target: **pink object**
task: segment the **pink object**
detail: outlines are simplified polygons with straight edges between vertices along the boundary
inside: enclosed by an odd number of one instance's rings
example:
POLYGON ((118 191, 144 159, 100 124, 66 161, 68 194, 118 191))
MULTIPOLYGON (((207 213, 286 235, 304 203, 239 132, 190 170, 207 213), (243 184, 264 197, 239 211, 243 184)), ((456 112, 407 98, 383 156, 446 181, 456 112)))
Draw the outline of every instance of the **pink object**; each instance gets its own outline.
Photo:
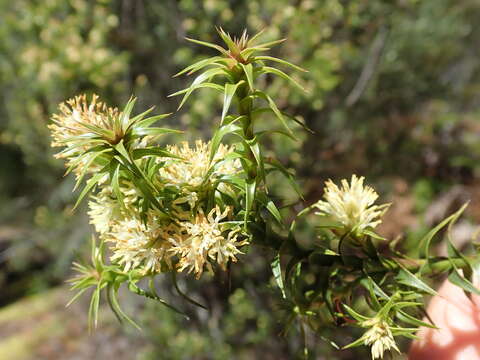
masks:
POLYGON ((439 296, 434 297, 431 301, 428 307, 428 312, 435 325, 441 329, 421 328, 417 335, 421 338, 413 342, 409 354, 408 360, 422 360, 426 359, 437 360, 480 360, 480 298, 474 295, 471 301, 460 288, 446 281, 439 289, 439 296))

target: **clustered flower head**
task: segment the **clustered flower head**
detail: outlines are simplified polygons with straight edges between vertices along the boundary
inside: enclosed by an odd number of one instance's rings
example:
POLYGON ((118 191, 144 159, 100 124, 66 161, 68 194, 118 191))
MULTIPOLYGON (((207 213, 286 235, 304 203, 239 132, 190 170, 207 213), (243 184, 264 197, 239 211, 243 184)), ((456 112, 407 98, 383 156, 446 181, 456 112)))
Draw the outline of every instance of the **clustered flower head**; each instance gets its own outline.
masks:
POLYGON ((223 161, 230 154, 234 151, 235 148, 220 144, 211 161, 210 156, 211 142, 206 143, 201 140, 197 140, 194 147, 190 147, 187 142, 181 142, 180 146, 176 145, 167 145, 167 151, 181 159, 170 158, 162 160, 166 161, 166 166, 162 167, 159 174, 165 180, 169 183, 180 187, 199 188, 207 179, 210 183, 222 175, 230 175, 238 173, 242 169, 239 159, 223 161), (213 170, 209 175, 209 169, 214 166, 213 170))
POLYGON ((145 224, 140 218, 129 218, 114 224, 109 232, 105 236, 106 240, 113 243, 113 251, 112 260, 124 265, 124 271, 128 272, 131 269, 135 269, 139 268, 143 273, 157 273, 162 271, 162 264, 165 264, 168 268, 172 268, 172 255, 174 254, 169 253, 170 248, 169 237, 178 230, 173 224, 164 222, 150 213, 145 224))
MULTIPOLYGON (((108 183, 108 173, 98 183, 100 190, 90 198, 88 214, 91 222, 103 241, 111 244, 112 255, 111 260, 124 266, 124 271, 135 269, 143 273, 153 273, 175 268, 179 271, 187 270, 200 277, 206 267, 212 271, 212 262, 216 262, 223 268, 241 252, 239 248, 248 242, 237 225, 229 226, 234 209, 230 206, 207 205, 205 196, 213 191, 232 192, 233 188, 221 181, 221 177, 239 173, 242 168, 239 160, 228 156, 236 149, 220 144, 211 157, 211 143, 198 140, 192 148, 186 142, 168 146, 166 150, 172 157, 157 157, 155 161, 158 165, 155 185, 159 193, 165 190, 168 196, 160 200, 168 213, 156 208, 141 209, 143 194, 128 177, 117 176, 115 192, 113 185, 108 183), (121 192, 122 199, 117 198, 121 192)), ((99 170, 99 166, 92 163, 98 147, 109 152, 120 140, 133 141, 133 149, 138 148, 137 143, 145 140, 138 136, 143 131, 135 132, 135 126, 142 127, 142 115, 128 119, 134 101, 129 102, 124 113, 107 106, 94 95, 89 103, 85 94, 66 101, 59 106, 59 113, 53 116, 53 124, 49 126, 53 139, 52 146, 66 148, 55 156, 64 159, 77 175, 99 170)), ((142 166, 142 160, 137 160, 137 166, 142 166)))
MULTIPOLYGON (((111 186, 103 186, 101 191, 90 198, 89 209, 90 221, 103 240, 111 244, 112 260, 123 265, 125 271, 137 269, 144 273, 153 273, 175 268, 179 271, 186 270, 195 274, 198 279, 206 267, 212 271, 211 262, 215 262, 223 268, 231 261, 236 261, 236 255, 242 252, 238 249, 249 242, 241 234, 239 225, 226 229, 224 221, 232 212, 232 208, 228 206, 222 212, 217 205, 206 216, 202 207, 194 208, 199 200, 196 190, 203 183, 211 165, 209 160, 210 144, 199 140, 193 149, 183 142, 180 147, 173 145, 168 147, 168 151, 181 159, 169 158, 159 172, 164 187, 176 187, 180 194, 173 202, 172 218, 167 218, 153 209, 148 210, 146 220, 141 219, 137 205, 140 195, 132 183, 122 182, 122 204, 118 201, 111 186), (184 208, 185 203, 190 206, 184 208)), ((239 172, 240 166, 235 160, 222 162, 210 175, 209 182, 219 176, 239 172)), ((212 162, 218 162, 234 149, 221 145, 212 162)))
POLYGON ((365 230, 374 228, 381 223, 381 217, 386 210, 389 204, 379 205, 373 205, 379 196, 372 187, 363 185, 364 177, 358 177, 353 174, 350 183, 345 179, 341 180, 342 186, 340 188, 330 180, 325 183, 324 194, 325 201, 319 200, 314 206, 320 210, 315 214, 328 217, 333 221, 339 224, 345 232, 353 232, 360 236, 365 230))
MULTIPOLYGON (((48 126, 52 133, 53 140, 52 147, 63 147, 73 142, 80 143, 81 140, 76 137, 88 135, 91 131, 88 126, 93 126, 102 128, 106 130, 114 130, 114 119, 120 117, 120 112, 115 108, 108 107, 105 103, 98 101, 99 97, 94 95, 89 103, 87 99, 87 95, 83 94, 70 99, 64 102, 59 105, 59 114, 52 115, 53 124, 48 126)), ((58 157, 65 158, 70 157, 67 153, 58 157)))
POLYGON ((238 237, 240 229, 239 225, 230 229, 223 229, 222 227, 225 223, 220 222, 227 217, 232 208, 228 207, 222 212, 217 205, 206 215, 201 211, 198 212, 192 222, 184 221, 179 223, 181 232, 170 240, 173 246, 171 251, 177 255, 180 259, 178 266, 180 271, 186 269, 190 272, 194 272, 198 278, 202 275, 205 263, 211 271, 211 266, 207 259, 215 260, 224 270, 229 261, 236 261, 236 255, 240 253, 239 247, 248 244, 247 240, 240 240, 238 237))
POLYGON ((373 318, 363 322, 362 326, 370 328, 364 335, 363 337, 365 346, 371 346, 372 359, 383 359, 384 352, 394 349, 398 352, 400 352, 396 344, 389 326, 387 322, 381 319, 377 318, 373 318))
MULTIPOLYGON (((66 159, 66 167, 74 166, 73 170, 78 176, 89 162, 90 158, 86 153, 89 149, 102 142, 102 137, 97 134, 95 130, 101 129, 105 141, 118 142, 122 135, 115 125, 122 114, 117 109, 109 107, 104 103, 100 101, 97 95, 93 95, 89 103, 85 94, 74 97, 59 105, 59 113, 52 116, 53 124, 48 126, 51 131, 53 140, 51 144, 54 147, 64 147, 65 149, 55 155, 56 158, 66 159)), ((95 154, 91 152, 91 157, 95 154)))
POLYGON ((161 158, 158 160, 164 162, 164 166, 160 168, 158 175, 159 180, 163 186, 175 188, 179 196, 173 203, 178 211, 177 216, 180 217, 190 216, 187 212, 186 216, 177 206, 186 203, 193 209, 205 191, 209 191, 214 187, 219 191, 226 193, 232 193, 232 187, 223 182, 219 181, 221 177, 239 173, 242 169, 239 159, 227 159, 229 155, 233 153, 235 148, 220 144, 213 157, 210 156, 211 150, 211 142, 206 143, 201 140, 197 140, 194 147, 190 147, 187 142, 181 142, 180 145, 169 145, 165 148, 169 153, 177 157, 161 158), (218 180, 219 184, 215 184, 218 180))
POLYGON ((208 270, 213 271, 210 260, 216 263, 225 269, 229 261, 236 261, 236 255, 242 252, 238 249, 249 242, 241 235, 239 225, 231 227, 226 227, 227 223, 221 221, 228 217, 231 207, 226 207, 223 213, 217 205, 206 216, 201 207, 196 214, 187 219, 178 219, 174 221, 166 219, 154 211, 149 211, 146 222, 133 213, 122 213, 115 203, 108 201, 99 203, 98 198, 90 203, 90 209, 91 222, 95 225, 103 240, 112 244, 113 255, 111 259, 125 266, 123 270, 137 269, 144 273, 157 273, 174 267, 174 258, 178 259, 176 266, 177 271, 187 270, 194 273, 198 279, 207 265, 208 270), (101 205, 105 206, 104 211, 100 211, 101 205))

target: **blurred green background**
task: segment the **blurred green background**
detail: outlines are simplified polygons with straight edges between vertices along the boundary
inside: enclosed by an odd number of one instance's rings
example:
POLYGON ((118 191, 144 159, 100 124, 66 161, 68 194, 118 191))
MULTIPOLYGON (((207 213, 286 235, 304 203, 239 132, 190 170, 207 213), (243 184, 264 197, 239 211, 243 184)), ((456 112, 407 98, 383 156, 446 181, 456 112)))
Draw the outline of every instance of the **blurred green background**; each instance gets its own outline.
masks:
MULTIPOLYGON (((310 92, 304 95, 278 79, 265 77, 263 85, 284 111, 301 116, 316 135, 301 134, 297 144, 274 138, 268 146, 287 166, 295 171, 309 205, 322 195, 323 180, 362 175, 382 194, 382 201, 394 201, 380 232, 399 241, 405 252, 414 248, 416 237, 466 200, 472 200, 465 217, 454 227, 455 239, 460 247, 475 235, 480 218, 480 123, 478 119, 480 108, 480 3, 476 0, 380 0, 358 1, 336 0, 161 0, 100 0, 0 0, 0 359, 296 359, 302 355, 303 344, 297 330, 282 334, 282 316, 268 265, 269 255, 256 252, 243 256, 232 269, 231 278, 222 273, 196 281, 180 276, 180 284, 190 295, 211 307, 210 313, 181 303, 191 317, 190 322, 158 305, 126 293, 122 295, 127 311, 142 324, 144 332, 120 327, 106 308, 98 331, 89 336, 86 326, 86 300, 66 309, 64 305, 71 295, 64 281, 71 276, 71 262, 88 251, 90 228, 83 206, 71 215, 73 177, 63 177, 63 164, 53 158, 46 126, 58 103, 81 92, 97 93, 111 105, 122 107, 132 93, 140 99, 136 112, 155 104, 157 113, 174 112, 179 101, 165 96, 184 87, 191 79, 171 76, 195 60, 212 54, 209 50, 184 41, 185 36, 218 43, 216 24, 237 35, 246 27, 251 34, 265 28, 265 40, 287 37, 287 41, 273 50, 273 54, 309 69, 309 73, 295 75, 310 92)), ((207 138, 218 120, 221 100, 211 91, 201 89, 186 107, 166 120, 168 126, 186 130, 185 139, 207 138)), ((368 349, 339 352, 314 333, 306 333, 311 359, 367 359, 368 349)), ((357 337, 358 332, 332 326, 323 333, 344 345, 357 337)), ((178 302, 172 291, 172 284, 168 278, 158 284, 165 298, 178 302)), ((293 197, 288 186, 280 182, 275 184, 276 193, 288 199, 293 197)))

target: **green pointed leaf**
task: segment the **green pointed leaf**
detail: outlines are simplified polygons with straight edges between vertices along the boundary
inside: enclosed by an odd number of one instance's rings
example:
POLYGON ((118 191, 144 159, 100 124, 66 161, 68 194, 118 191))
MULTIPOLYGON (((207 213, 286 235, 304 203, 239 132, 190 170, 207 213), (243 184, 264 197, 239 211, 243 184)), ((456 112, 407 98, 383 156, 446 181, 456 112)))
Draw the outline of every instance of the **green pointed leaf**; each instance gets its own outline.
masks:
POLYGON ((343 306, 350 315, 356 320, 360 322, 362 322, 368 320, 369 320, 369 318, 357 312, 346 304, 342 304, 343 306))
MULTIPOLYGON (((244 141, 246 145, 250 150, 253 155, 258 166, 257 170, 258 170, 257 176, 258 175, 259 175, 261 180, 265 185, 266 187, 266 175, 264 163, 264 159, 261 153, 261 150, 259 145, 258 140, 255 136, 253 139, 244 141)), ((264 189, 268 192, 267 188, 264 189)))
POLYGON ((119 121, 120 121, 119 131, 120 129, 124 129, 128 126, 130 119, 130 115, 137 100, 136 98, 132 97, 129 100, 121 113, 119 121))
MULTIPOLYGON (((171 115, 173 113, 161 114, 157 115, 147 118, 143 119, 145 113, 148 113, 146 112, 136 116, 135 118, 131 119, 131 122, 127 130, 128 130, 132 127, 139 128, 145 128, 150 126, 159 120, 163 119, 171 115)), ((151 110, 155 109, 152 106, 151 110)))
POLYGON ((210 161, 212 161, 224 136, 228 134, 231 134, 236 132, 241 131, 241 127, 237 125, 235 120, 235 122, 230 123, 226 125, 224 125, 217 129, 211 141, 210 157, 210 161))
POLYGON ((140 331, 142 330, 140 326, 127 315, 121 308, 117 298, 117 290, 116 290, 114 285, 110 284, 109 283, 107 290, 107 300, 110 307, 113 312, 119 321, 119 322, 123 323, 123 320, 125 320, 140 331))
POLYGON ((252 92, 254 91, 254 82, 253 67, 250 63, 245 65, 240 63, 240 65, 242 68, 246 76, 249 87, 252 92))
POLYGON ((218 27, 216 28, 217 32, 225 43, 230 51, 230 52, 235 54, 239 53, 239 49, 235 43, 232 39, 230 35, 224 31, 221 27, 218 27))
POLYGON ((206 306, 200 303, 193 299, 188 296, 180 289, 177 281, 176 272, 173 271, 171 274, 172 274, 172 278, 174 285, 175 288, 179 295, 181 296, 187 301, 191 303, 196 306, 200 307, 206 310, 209 310, 206 306))
MULTIPOLYGON (((64 306, 68 307, 73 303, 89 289, 88 287, 85 287, 81 289, 68 301, 68 303, 64 306)), ((73 290, 73 287, 72 288, 73 290)))
POLYGON ((114 132, 108 129, 103 128, 87 123, 78 121, 80 122, 77 123, 89 130, 105 139, 110 139, 114 138, 114 132))
MULTIPOLYGON (((304 130, 312 134, 316 133, 305 124, 301 121, 295 117, 285 112, 281 112, 282 115, 292 120, 302 127, 304 130)), ((252 114, 255 116, 264 113, 271 113, 274 115, 276 114, 269 108, 259 108, 254 110, 253 109, 252 114)))
POLYGON ((421 327, 421 326, 435 329, 439 329, 434 325, 420 320, 410 315, 402 310, 397 310, 396 316, 399 320, 411 325, 421 327))
POLYGON ((127 160, 131 159, 130 158, 130 156, 123 143, 123 139, 113 147, 117 150, 117 152, 127 160))
POLYGON ((226 83, 224 89, 224 95, 223 106, 220 125, 222 125, 230 107, 232 100, 238 87, 244 83, 244 81, 241 81, 235 84, 226 83))
POLYGON ((342 350, 356 347, 365 345, 364 342, 365 341, 363 337, 361 337, 353 342, 341 348, 342 350))
POLYGON ((286 297, 283 280, 281 269, 280 255, 278 252, 272 261, 271 264, 272 271, 277 285, 281 291, 282 295, 283 298, 286 299, 286 297))
POLYGON ((395 278, 399 283, 418 289, 427 293, 431 295, 438 295, 438 293, 409 271, 397 262, 397 263, 401 269, 400 270, 395 278))
MULTIPOLYGON (((217 68, 212 68, 214 69, 209 69, 197 76, 190 86, 186 89, 185 94, 181 101, 181 102, 178 107, 179 110, 184 104, 194 90, 198 89, 202 83, 211 79, 216 76, 221 74, 225 74, 225 70, 217 68)), ((178 92, 171 95, 169 96, 174 96, 179 94, 182 92, 178 92)))
POLYGON ((156 127, 149 127, 147 128, 136 128, 133 133, 138 136, 155 136, 167 134, 180 134, 184 132, 182 131, 173 129, 156 127))
POLYGON ((182 158, 167 151, 160 148, 154 147, 150 147, 152 148, 148 148, 134 149, 132 152, 132 156, 134 160, 144 157, 151 156, 156 157, 182 159, 182 158))
POLYGON ((97 173, 88 180, 85 186, 79 196, 73 208, 73 210, 75 210, 81 202, 83 199, 92 189, 105 174, 101 173, 97 173))
POLYGON ((77 179, 74 187, 72 191, 75 191, 78 187, 82 181, 84 177, 89 171, 92 164, 98 157, 107 152, 111 151, 111 149, 109 148, 95 153, 90 156, 88 161, 83 165, 83 168, 79 175, 77 179))
POLYGON ((190 65, 173 76, 174 77, 175 77, 188 73, 188 75, 192 74, 197 71, 207 66, 215 64, 219 61, 221 61, 223 58, 219 56, 215 56, 213 57, 201 60, 195 63, 190 65))
MULTIPOLYGON (((224 92, 224 87, 217 84, 208 82, 206 84, 205 82, 196 86, 195 89, 207 88, 211 88, 217 90, 222 93, 224 92)), ((184 94, 190 91, 190 88, 187 88, 176 92, 169 95, 167 96, 170 97, 177 96, 183 94, 184 94)))
POLYGON ((123 201, 124 197, 122 192, 120 189, 120 185, 119 181, 120 171, 121 164, 117 162, 114 166, 111 177, 111 183, 113 190, 114 193, 117 198, 118 201, 122 207, 124 207, 124 203, 123 201))
POLYGON ((274 203, 273 201, 269 200, 266 205, 267 210, 272 214, 278 223, 283 225, 282 217, 278 209, 274 203))
POLYGON ((247 179, 245 185, 245 197, 246 201, 245 210, 244 223, 245 229, 247 226, 248 218, 249 216, 255 200, 256 184, 256 183, 255 179, 247 179))
POLYGON ((131 117, 128 119, 128 123, 126 127, 125 128, 125 132, 127 132, 132 126, 140 121, 147 115, 153 111, 156 108, 153 106, 151 107, 145 111, 133 117, 131 117))
POLYGON ((305 88, 301 85, 298 82, 282 71, 278 69, 266 66, 264 66, 258 71, 261 73, 270 73, 278 76, 290 82, 301 90, 305 92, 306 92, 305 88))
POLYGON ((201 45, 211 48, 215 49, 221 53, 225 55, 228 55, 228 53, 225 49, 218 45, 190 38, 186 37, 185 39, 188 41, 201 45))
POLYGON ((468 280, 461 275, 456 267, 452 262, 453 267, 454 267, 451 271, 448 277, 448 280, 453 284, 461 288, 465 291, 469 293, 474 293, 472 294, 480 295, 480 290, 476 287, 468 280))
POLYGON ((285 41, 286 41, 285 37, 284 39, 280 39, 272 41, 269 42, 256 45, 255 47, 259 48, 263 48, 267 49, 271 47, 281 43, 285 41))
POLYGON ((142 289, 136 285, 136 281, 132 279, 131 278, 128 282, 128 287, 130 291, 144 297, 154 300, 158 302, 177 313, 181 315, 186 319, 189 320, 189 317, 183 312, 172 305, 168 303, 157 295, 156 293, 151 290, 149 291, 142 289))
POLYGON ((467 204, 465 204, 456 212, 445 219, 435 227, 431 230, 421 239, 419 243, 420 253, 420 258, 429 258, 429 252, 430 244, 434 236, 442 229, 455 219, 457 219, 463 212, 467 204))
POLYGON ((296 181, 296 177, 292 174, 277 160, 273 158, 267 158, 266 163, 273 167, 275 169, 279 171, 285 176, 288 181, 290 185, 295 191, 301 199, 304 199, 299 186, 297 182, 296 181))
POLYGON ((279 63, 283 65, 285 65, 299 71, 304 72, 308 72, 308 71, 302 68, 287 61, 277 58, 269 56, 254 56, 256 57, 252 60, 254 61, 258 60, 265 61, 271 61, 279 63))
POLYGON ((276 116, 277 118, 281 123, 285 129, 291 136, 293 138, 297 141, 297 139, 291 130, 288 126, 281 112, 277 107, 275 103, 271 97, 261 91, 257 91, 256 90, 255 95, 266 100, 267 101, 270 108, 276 116))
POLYGON ((255 41, 263 35, 265 31, 265 29, 262 29, 249 39, 247 46, 249 47, 253 45, 255 41))

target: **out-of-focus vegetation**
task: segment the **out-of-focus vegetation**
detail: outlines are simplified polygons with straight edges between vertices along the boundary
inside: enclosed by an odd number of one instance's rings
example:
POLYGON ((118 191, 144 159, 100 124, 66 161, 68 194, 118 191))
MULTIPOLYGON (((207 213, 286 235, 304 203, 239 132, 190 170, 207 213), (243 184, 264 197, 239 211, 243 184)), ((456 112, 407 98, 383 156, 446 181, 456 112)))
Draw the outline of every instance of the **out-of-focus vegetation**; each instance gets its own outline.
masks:
MULTIPOLYGON (((253 33, 265 28, 265 41, 285 36, 289 40, 275 50, 277 54, 309 70, 301 79, 309 92, 305 95, 288 89, 281 80, 266 78, 267 90, 283 109, 301 116, 316 135, 305 135, 295 144, 278 139, 269 144, 283 162, 296 171, 309 204, 321 196, 324 179, 346 177, 353 173, 362 174, 396 205, 387 213, 397 226, 383 227, 385 233, 404 236, 400 241, 406 251, 415 246, 410 236, 437 222, 459 202, 473 199, 466 216, 456 227, 456 242, 469 241, 479 220, 480 123, 477 117, 480 105, 480 59, 478 55, 480 6, 477 0, 316 1, 310 0, 254 0, 242 2, 222 0, 104 1, 71 0, 19 1, 0 0, 0 305, 9 305, 28 295, 52 297, 50 287, 61 284, 69 275, 71 261, 87 249, 89 227, 81 209, 71 216, 73 177, 63 177, 62 163, 53 160, 46 126, 58 103, 80 92, 96 92, 113 105, 122 105, 133 92, 139 99, 139 110, 157 103, 158 113, 175 111, 178 102, 165 96, 187 85, 189 78, 170 78, 173 73, 211 52, 183 41, 185 36, 216 42, 215 25, 222 25, 228 32, 239 34, 246 27, 253 33)), ((267 258, 251 254, 243 257, 230 273, 192 283, 183 277, 179 283, 195 298, 211 307, 211 312, 191 308, 190 322, 153 304, 141 307, 133 302, 128 310, 141 318, 145 332, 139 335, 130 330, 121 335, 133 344, 130 358, 155 359, 295 358, 304 349, 296 330, 281 335, 281 310, 275 302, 274 289, 261 286, 271 278, 267 258)), ((207 133, 220 114, 219 101, 207 91, 198 93, 194 102, 169 118, 170 126, 187 130, 187 141, 207 133)), ((312 358, 347 359, 365 355, 365 349, 339 353, 322 339, 306 334, 312 358)), ((342 328, 331 328, 332 337, 355 339, 342 328)), ((172 286, 168 280, 159 285, 167 298, 172 286)), ((51 321, 51 337, 57 336, 58 321, 51 321)), ((5 336, 16 327, 3 329, 0 315, 0 335, 5 336)), ((10 344, 0 340, 0 353, 10 344)), ((279 181, 277 188, 289 188, 279 181)))

